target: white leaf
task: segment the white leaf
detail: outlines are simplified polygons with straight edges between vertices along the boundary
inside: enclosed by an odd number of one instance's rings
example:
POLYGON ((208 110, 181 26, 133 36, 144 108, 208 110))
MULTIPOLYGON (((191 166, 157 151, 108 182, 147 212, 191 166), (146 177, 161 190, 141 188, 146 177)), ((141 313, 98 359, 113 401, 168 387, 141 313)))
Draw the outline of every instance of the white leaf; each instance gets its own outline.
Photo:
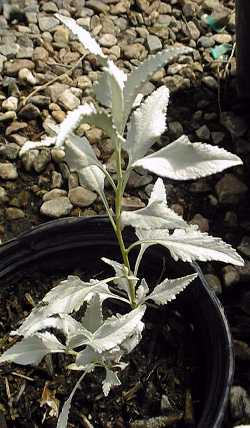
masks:
POLYGON ((120 345, 121 350, 124 352, 129 353, 137 346, 140 341, 142 336, 142 332, 144 328, 144 323, 141 321, 139 321, 137 325, 133 331, 120 345))
POLYGON ((151 95, 147 97, 146 101, 139 106, 132 114, 131 119, 128 125, 128 130, 126 142, 124 143, 123 148, 129 153, 129 164, 131 165, 146 154, 151 147, 166 129, 166 113, 169 97, 169 90, 164 86, 162 86, 154 91, 151 95))
POLYGON ((66 280, 62 281, 55 287, 46 294, 39 306, 34 308, 28 317, 24 321, 18 330, 18 334, 23 334, 28 335, 30 331, 34 328, 36 329, 44 323, 46 323, 45 319, 55 314, 59 314, 62 319, 62 314, 67 314, 79 310, 84 301, 89 302, 94 294, 98 293, 102 302, 107 298, 115 298, 121 301, 121 298, 110 291, 106 283, 112 280, 114 278, 97 281, 87 283, 82 281, 79 277, 70 275, 66 280))
POLYGON ((121 383, 116 373, 113 371, 107 368, 105 368, 106 372, 106 376, 103 382, 102 383, 102 387, 104 395, 105 396, 107 396, 109 394, 111 387, 115 386, 119 386, 121 383))
POLYGON ((21 335, 27 337, 32 335, 37 332, 47 328, 55 328, 62 331, 68 338, 75 330, 79 329, 80 324, 70 316, 66 314, 58 314, 55 318, 54 316, 44 317, 44 311, 43 307, 36 307, 32 312, 32 320, 26 323, 27 317, 26 319, 18 330, 11 332, 11 335, 21 335))
POLYGON ((210 236, 206 233, 203 233, 198 230, 196 226, 189 226, 186 230, 182 229, 177 229, 170 235, 168 231, 160 229, 152 230, 137 229, 136 233, 140 241, 144 241, 141 245, 140 258, 149 245, 159 244, 165 247, 169 250, 171 255, 176 261, 180 259, 185 262, 191 262, 196 260, 203 261, 215 260, 240 266, 244 265, 244 262, 240 255, 228 243, 223 242, 221 238, 210 236))
POLYGON ((122 126, 124 106, 124 98, 123 94, 124 84, 128 76, 120 69, 110 60, 108 60, 107 65, 104 69, 104 73, 107 73, 107 79, 109 83, 110 91, 111 95, 112 113, 113 124, 117 129, 120 134, 122 126))
POLYGON ((143 278, 139 286, 136 291, 136 302, 139 306, 139 304, 143 304, 145 301, 147 293, 148 295, 149 289, 149 288, 145 279, 143 278))
POLYGON ((55 336, 49 333, 38 333, 38 334, 23 339, 19 342, 14 345, 6 351, 4 353, 0 358, 0 363, 7 362, 14 362, 18 364, 24 365, 33 364, 39 364, 43 357, 49 353, 64 352, 65 346, 60 343, 55 336))
POLYGON ((121 216, 121 222, 124 227, 130 225, 137 228, 148 229, 163 228, 168 229, 181 228, 185 228, 189 225, 184 221, 184 219, 177 214, 167 206, 165 187, 163 181, 159 178, 156 182, 152 191, 150 199, 148 204, 145 208, 139 209, 135 211, 122 211, 121 216))
POLYGON ((55 145, 56 140, 55 137, 48 137, 43 140, 39 142, 37 142, 27 141, 22 147, 19 153, 19 156, 21 156, 27 152, 27 151, 37 149, 41 149, 47 147, 49 147, 55 145))
POLYGON ((112 107, 112 95, 109 80, 108 74, 104 72, 103 72, 100 77, 98 81, 94 83, 94 91, 96 99, 104 106, 110 108, 112 107))
POLYGON ((91 53, 100 57, 103 59, 107 58, 106 57, 102 51, 102 50, 98 44, 95 40, 90 34, 90 33, 77 24, 74 19, 56 13, 55 16, 66 26, 70 29, 73 34, 77 36, 79 40, 83 45, 86 49, 88 49, 91 53))
POLYGON ((76 362, 75 360, 76 365, 84 369, 86 367, 88 367, 96 363, 102 363, 102 358, 101 354, 99 354, 90 347, 88 346, 86 346, 86 348, 79 352, 76 358, 76 362))
POLYGON ((117 131, 112 122, 111 116, 104 111, 97 111, 92 103, 85 103, 77 108, 73 111, 69 112, 64 120, 60 125, 57 137, 56 144, 58 146, 62 146, 66 138, 68 137, 70 138, 74 130, 78 128, 82 123, 87 123, 101 129, 114 141, 117 139, 123 141, 123 139, 118 135, 117 131))
POLYGON ((125 124, 133 106, 135 100, 142 87, 152 74, 158 70, 163 66, 166 65, 180 55, 192 52, 194 49, 187 47, 179 47, 175 48, 168 48, 163 50, 155 55, 149 57, 129 74, 124 88, 124 116, 123 123, 125 124))
POLYGON ((227 168, 242 164, 241 158, 223 149, 203 143, 191 143, 188 138, 189 137, 183 135, 172 143, 154 153, 136 161, 132 166, 140 166, 158 175, 178 180, 188 180, 208 176, 208 175, 220 172, 227 168))
POLYGON ((102 307, 100 297, 98 294, 94 294, 88 305, 83 317, 81 320, 83 327, 90 331, 92 333, 94 332, 102 325, 103 321, 102 307))
POLYGON ((166 304, 171 301, 175 299, 177 295, 187 287, 197 276, 197 274, 192 274, 187 276, 179 278, 173 279, 166 279, 155 287, 152 293, 147 296, 146 300, 152 299, 156 304, 161 305, 166 304))
POLYGON ((80 185, 88 187, 91 190, 95 191, 104 197, 105 197, 104 192, 104 183, 105 175, 103 171, 96 165, 91 165, 89 166, 84 168, 78 171, 80 185))
POLYGON ((59 131, 57 135, 56 141, 56 145, 60 147, 61 146, 63 145, 65 140, 75 129, 79 127, 82 122, 88 122, 89 117, 96 114, 96 110, 93 104, 89 104, 85 103, 74 110, 68 113, 66 117, 60 125, 59 131))
MULTIPOLYGON (((129 274, 128 270, 126 266, 115 261, 104 257, 102 257, 102 260, 113 268, 117 277, 119 277, 118 279, 114 280, 114 282, 118 287, 120 289, 126 292, 129 297, 129 291, 128 278, 129 274)), ((133 282, 136 283, 136 280, 133 282)))
POLYGON ((109 350, 122 343, 127 337, 131 335, 137 326, 144 314, 146 308, 145 306, 141 306, 126 314, 118 317, 114 317, 107 319, 104 323, 94 334, 92 339, 89 343, 90 346, 98 352, 109 350))
POLYGON ((98 160, 95 153, 88 140, 84 137, 79 137, 75 135, 71 134, 67 139, 64 147, 65 155, 64 160, 67 164, 71 172, 78 171, 87 166, 96 165, 102 168, 102 164, 98 160))
POLYGON ((55 428, 67 428, 69 411, 71 406, 71 402, 74 395, 81 382, 84 377, 86 373, 87 372, 84 372, 77 382, 71 393, 69 397, 64 404, 61 412, 59 416, 59 418, 57 422, 57 427, 55 428))

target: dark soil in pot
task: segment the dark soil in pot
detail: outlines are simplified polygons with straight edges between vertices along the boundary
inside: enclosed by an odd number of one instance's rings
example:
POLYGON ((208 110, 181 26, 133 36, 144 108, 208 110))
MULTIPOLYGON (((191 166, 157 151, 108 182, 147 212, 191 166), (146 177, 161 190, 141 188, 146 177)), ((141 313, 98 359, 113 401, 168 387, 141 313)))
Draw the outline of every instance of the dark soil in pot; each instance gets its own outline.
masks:
MULTIPOLYGON (((206 330, 194 328, 193 323, 195 319, 192 314, 196 305, 196 290, 191 297, 187 289, 177 301, 160 310, 150 309, 146 318, 146 326, 142 342, 131 355, 129 367, 121 374, 122 386, 112 390, 109 397, 105 400, 101 390, 100 379, 101 373, 97 372, 94 378, 88 377, 75 396, 70 417, 71 427, 87 426, 83 415, 91 417, 91 422, 95 428, 107 427, 146 427, 146 419, 160 417, 152 422, 152 427, 169 426, 179 428, 183 427, 216 428, 221 425, 204 421, 200 425, 200 419, 204 420, 203 408, 211 393, 208 386, 208 378, 213 377, 205 354, 206 350, 201 345, 201 337, 206 330), (134 420, 142 420, 140 425, 132 425, 134 420)), ((106 267, 100 260, 101 255, 117 259, 117 249, 110 235, 110 230, 106 223, 101 222, 96 231, 92 218, 83 231, 83 236, 78 233, 77 237, 68 239, 62 227, 55 235, 47 234, 55 247, 51 248, 40 237, 25 239, 21 242, 23 254, 22 260, 30 261, 17 269, 5 275, 2 262, 0 326, 1 330, 1 351, 6 347, 9 341, 7 333, 16 327, 18 322, 31 311, 33 302, 39 301, 48 289, 69 273, 79 274, 84 279, 106 276, 106 267), (89 240, 89 234, 94 226, 95 236, 94 240, 89 240), (107 234, 106 242, 102 237, 107 234)), ((42 420, 45 413, 44 427, 54 427, 57 419, 49 417, 49 407, 40 407, 42 392, 44 387, 62 404, 68 397, 79 374, 66 372, 64 358, 59 355, 53 357, 53 365, 47 358, 39 368, 3 365, 1 369, 0 392, 0 409, 5 415, 9 427, 42 426, 42 420)), ((144 259, 142 274, 154 286, 163 276, 180 276, 186 274, 182 264, 177 265, 177 273, 166 261, 164 253, 156 247, 144 259)), ((17 253, 10 251, 13 262, 20 265, 20 258, 17 253)), ((194 291, 203 285, 198 283, 191 286, 194 291)), ((210 416, 216 412, 213 407, 210 416)))

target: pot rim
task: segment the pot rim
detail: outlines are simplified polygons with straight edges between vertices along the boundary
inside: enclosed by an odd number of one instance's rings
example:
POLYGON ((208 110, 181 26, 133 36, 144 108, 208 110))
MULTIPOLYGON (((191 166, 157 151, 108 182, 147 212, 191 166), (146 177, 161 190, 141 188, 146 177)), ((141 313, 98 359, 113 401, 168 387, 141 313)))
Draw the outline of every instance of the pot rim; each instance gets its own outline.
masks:
MULTIPOLYGON (((16 268, 27 263, 27 259, 34 261, 45 254, 66 248, 64 243, 68 242, 68 246, 76 245, 80 238, 79 229, 88 238, 94 233, 104 235, 113 231, 107 216, 94 216, 92 217, 70 217, 53 220, 34 227, 30 230, 7 242, 3 243, 0 247, 0 279, 3 278, 16 268), (52 245, 47 245, 50 241, 52 245), (65 239, 61 238, 65 235, 65 239)), ((198 273, 201 285, 194 293, 200 293, 209 304, 217 318, 223 338, 223 342, 224 354, 226 351, 226 359, 221 360, 222 355, 217 355, 217 362, 224 371, 224 386, 212 418, 209 407, 205 401, 204 407, 197 428, 220 428, 225 414, 230 388, 233 380, 234 368, 234 361, 232 340, 228 323, 222 306, 218 298, 208 285, 202 273, 200 266, 196 263, 191 263, 192 269, 198 273), (213 419, 213 424, 207 424, 207 419, 213 419)), ((210 387, 207 401, 213 401, 214 397, 213 392, 210 387)), ((134 237, 132 230, 128 230, 128 236, 130 240, 134 237)), ((114 240, 110 238, 106 241, 114 244, 114 240)), ((222 373, 218 372, 221 378, 222 373)))

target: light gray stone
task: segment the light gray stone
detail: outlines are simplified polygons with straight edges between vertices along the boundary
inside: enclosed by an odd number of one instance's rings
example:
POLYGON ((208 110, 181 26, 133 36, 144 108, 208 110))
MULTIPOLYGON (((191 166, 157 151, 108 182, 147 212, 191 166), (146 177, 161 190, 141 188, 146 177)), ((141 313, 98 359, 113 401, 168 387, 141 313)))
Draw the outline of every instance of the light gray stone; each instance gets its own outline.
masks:
POLYGON ((16 58, 32 58, 34 49, 32 48, 34 47, 29 47, 23 46, 21 47, 20 47, 17 53, 16 58))
POLYGON ((3 101, 2 105, 2 109, 6 111, 16 111, 18 106, 18 99, 15 97, 12 96, 3 101))
POLYGON ((13 207, 9 207, 5 209, 6 218, 9 220, 16 220, 25 218, 25 214, 23 210, 19 208, 13 207))
POLYGON ((56 188, 51 190, 50 191, 45 193, 43 196, 43 200, 44 202, 58 198, 63 197, 67 197, 67 192, 65 190, 56 188))
POLYGON ((53 31, 59 24, 59 22, 55 17, 51 16, 39 16, 38 21, 39 27, 41 31, 46 32, 48 31, 49 32, 53 31))
POLYGON ((160 39, 160 38, 155 35, 148 35, 147 38, 147 46, 149 50, 150 53, 158 52, 157 51, 162 49, 162 43, 160 39))
POLYGON ((51 160, 51 157, 50 150, 45 148, 45 149, 40 150, 38 155, 35 159, 33 165, 34 168, 37 173, 39 173, 43 171, 51 160))
POLYGON ((80 101, 79 98, 74 95, 70 89, 66 89, 59 97, 58 99, 58 103, 64 108, 67 110, 73 110, 79 106, 80 105, 80 101))
POLYGON ((235 420, 239 420, 243 418, 249 418, 250 416, 250 398, 248 395, 246 390, 240 386, 233 386, 231 387, 230 396, 230 407, 232 418, 235 420))
POLYGON ((2 146, 0 146, 0 155, 9 160, 13 160, 17 159, 18 155, 19 150, 20 152, 20 148, 17 144, 13 143, 9 143, 2 146))
POLYGON ((4 56, 8 59, 16 58, 15 57, 20 48, 18 44, 16 43, 7 43, 3 45, 0 45, 0 54, 4 56))
POLYGON ((113 46, 117 44, 117 39, 113 34, 109 34, 107 33, 102 35, 99 40, 99 44, 104 47, 106 47, 108 48, 113 46))
POLYGON ((71 211, 73 207, 73 206, 68 198, 69 197, 60 197, 44 202, 42 205, 40 209, 41 214, 54 218, 59 218, 65 216, 67 216, 71 211))
POLYGON ((70 188, 69 195, 68 195, 71 202, 74 206, 83 207, 87 207, 91 205, 97 198, 97 194, 89 190, 82 186, 78 186, 71 189, 70 188))
POLYGON ((4 179, 5 180, 15 180, 18 176, 17 170, 15 166, 11 163, 0 163, 0 178, 4 179))

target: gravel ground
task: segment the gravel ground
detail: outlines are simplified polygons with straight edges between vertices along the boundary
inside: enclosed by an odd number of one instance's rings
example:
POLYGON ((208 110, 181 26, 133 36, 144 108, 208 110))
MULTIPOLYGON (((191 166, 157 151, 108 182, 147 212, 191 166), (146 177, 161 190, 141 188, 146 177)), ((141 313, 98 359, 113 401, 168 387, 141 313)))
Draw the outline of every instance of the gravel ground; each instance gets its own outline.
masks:
MULTIPOLYGON (((94 35, 106 53, 123 69, 128 72, 148 55, 156 52, 167 46, 184 45, 194 47, 194 53, 179 58, 177 62, 159 70, 144 87, 144 95, 150 94, 158 85, 167 84, 172 94, 168 117, 168 130, 159 143, 160 147, 186 133, 192 141, 200 141, 221 146, 239 155, 245 164, 210 178, 178 185, 170 181, 165 181, 170 205, 192 223, 198 224, 202 230, 221 237, 236 247, 246 261, 245 267, 240 269, 235 267, 209 263, 204 266, 207 279, 225 304, 235 341, 236 369, 234 386, 231 390, 228 427, 250 422, 250 330, 250 292, 247 287, 250 276, 249 166, 250 161, 249 130, 247 120, 235 114, 235 24, 234 1, 230 0, 60 0, 51 1, 33 0, 1 1, 0 5, 0 77, 2 85, 0 91, 0 238, 6 240, 31 227, 54 218, 69 216, 89 216, 104 213, 100 201, 94 192, 79 186, 78 180, 60 161, 60 150, 33 150, 21 157, 19 152, 26 139, 35 141, 40 139, 48 128, 49 123, 60 123, 68 112, 79 105, 82 101, 91 99, 92 87, 100 71, 95 60, 54 16, 55 11, 70 16, 94 35), (219 56, 221 48, 227 52, 219 56)), ((134 208, 143 207, 150 193, 155 177, 142 171, 137 171, 132 175, 124 201, 124 206, 134 208)), ((99 158, 105 162, 109 171, 114 173, 114 166, 111 143, 99 129, 85 125, 80 127, 79 134, 87 136, 99 158)))

